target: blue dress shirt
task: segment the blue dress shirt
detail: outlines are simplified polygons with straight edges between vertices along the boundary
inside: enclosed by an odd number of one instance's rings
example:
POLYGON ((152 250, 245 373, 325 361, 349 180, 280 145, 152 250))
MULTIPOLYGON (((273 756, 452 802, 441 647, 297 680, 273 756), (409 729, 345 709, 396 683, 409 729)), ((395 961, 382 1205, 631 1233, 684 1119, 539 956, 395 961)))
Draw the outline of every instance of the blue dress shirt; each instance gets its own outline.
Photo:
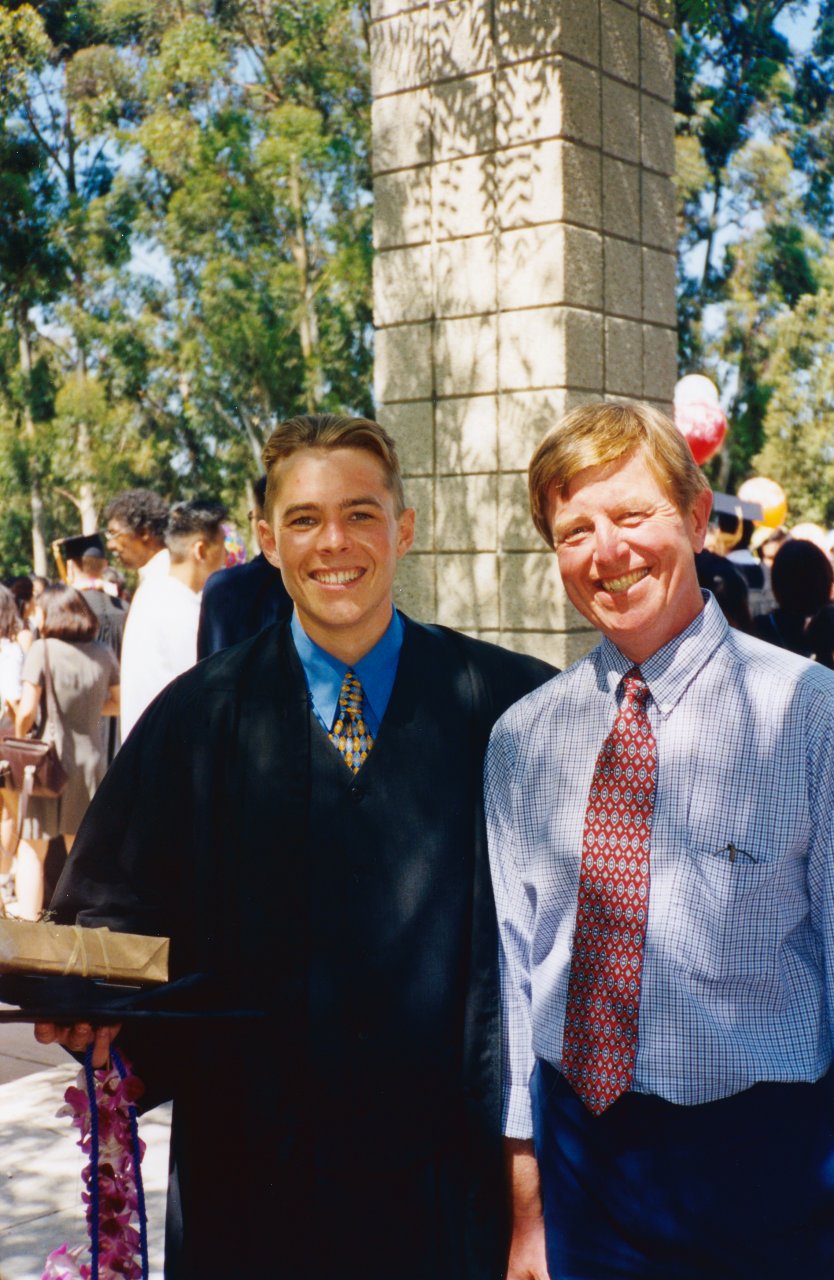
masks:
MULTIPOLYGON (((705 608, 686 630, 640 666, 650 691, 648 714, 657 743, 658 779, 651 840, 649 901, 634 1089, 690 1106, 734 1094, 760 1081, 814 1081, 831 1063, 834 987, 834 672, 729 628, 715 601, 708 596, 705 608)), ((531 1136, 529 1082, 535 1056, 560 1066, 586 802, 598 752, 612 724, 629 661, 606 639, 592 652, 510 709, 493 730, 487 761, 487 821, 500 932, 505 1034, 505 1134, 522 1138, 531 1136)))
POLYGON ((334 722, 339 696, 345 673, 351 669, 362 684, 364 719, 372 736, 376 735, 388 704, 395 679, 403 640, 404 628, 400 615, 393 609, 391 623, 376 645, 355 664, 351 667, 328 653, 306 635, 294 610, 291 622, 292 637, 303 668, 315 715, 328 733, 334 722))

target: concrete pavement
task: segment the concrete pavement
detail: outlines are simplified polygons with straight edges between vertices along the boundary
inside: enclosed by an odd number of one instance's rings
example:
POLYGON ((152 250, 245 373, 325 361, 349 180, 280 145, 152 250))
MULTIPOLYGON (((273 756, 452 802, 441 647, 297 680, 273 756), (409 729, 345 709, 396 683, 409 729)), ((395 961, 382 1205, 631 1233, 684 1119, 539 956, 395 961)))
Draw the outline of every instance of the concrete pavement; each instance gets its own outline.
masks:
MULTIPOLYGON (((1 1024, 0 1029, 0 1280, 40 1280, 47 1253, 66 1242, 72 1247, 88 1239, 81 1197, 81 1171, 86 1159, 76 1144, 77 1132, 68 1117, 56 1118, 65 1090, 78 1074, 78 1067, 60 1048, 38 1046, 28 1024, 1 1024)), ((140 1118, 140 1133, 147 1146, 142 1168, 147 1202, 151 1280, 161 1280, 170 1111, 166 1105, 140 1118)))

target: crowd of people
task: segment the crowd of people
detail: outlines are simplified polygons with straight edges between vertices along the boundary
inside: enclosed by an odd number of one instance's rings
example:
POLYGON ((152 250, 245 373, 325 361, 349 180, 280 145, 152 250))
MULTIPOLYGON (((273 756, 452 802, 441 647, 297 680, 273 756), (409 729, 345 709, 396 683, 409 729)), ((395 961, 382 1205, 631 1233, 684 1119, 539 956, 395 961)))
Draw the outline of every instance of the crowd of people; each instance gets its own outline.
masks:
MULTIPOLYGON (((169 503, 151 490, 130 490, 117 495, 105 508, 103 532, 64 538, 53 545, 58 581, 52 582, 35 574, 19 576, 0 586, 0 732, 15 738, 33 734, 52 740, 68 781, 58 797, 32 795, 22 807, 18 793, 9 784, 0 788, 0 889, 7 912, 25 919, 38 919, 91 800, 121 742, 158 692, 199 658, 237 639, 241 612, 226 598, 236 593, 239 546, 223 504, 211 498, 169 503), (202 591, 209 578, 230 566, 224 591, 212 592, 201 614, 202 591), (136 575, 136 590, 129 594, 125 573, 136 575), (53 854, 53 875, 45 874, 49 852, 53 854)), ((278 616, 287 599, 278 572, 259 554, 244 567, 246 581, 260 574, 255 629, 278 616)), ((262 498, 265 476, 254 488, 262 498)))
POLYGON ((695 557, 700 584, 712 592, 732 626, 834 669, 834 569, 830 548, 801 535, 794 537, 787 527, 756 526, 749 518, 721 513, 709 523, 704 549, 695 557))
MULTIPOLYGON (((771 563, 721 543, 709 488, 679 430, 651 405, 583 404, 555 426, 534 453, 529 476, 533 523, 556 556, 568 600, 601 635, 597 647, 560 674, 543 661, 403 616, 392 604, 396 570, 414 542, 417 513, 407 505, 394 442, 377 422, 329 414, 295 417, 277 427, 264 450, 265 476, 254 511, 260 560, 219 574, 222 513, 215 503, 180 504, 164 514, 153 494, 121 494, 106 510, 106 543, 141 580, 126 617, 118 687, 110 659, 99 666, 99 714, 131 691, 131 726, 91 801, 50 904, 56 920, 171 938, 171 980, 134 1021, 41 1021, 34 1034, 105 1064, 116 1036, 147 1085, 146 1104, 173 1097, 165 1278, 212 1280, 267 1271, 294 1280, 610 1280, 770 1280, 834 1275, 834 810, 834 682, 823 630, 833 577, 799 539, 784 539, 771 563), (174 625, 189 635, 188 653, 165 632, 174 625)), ((34 616, 21 680, 38 688, 52 627, 45 608, 34 616)), ((74 640, 78 665, 92 647, 83 630, 74 640)))

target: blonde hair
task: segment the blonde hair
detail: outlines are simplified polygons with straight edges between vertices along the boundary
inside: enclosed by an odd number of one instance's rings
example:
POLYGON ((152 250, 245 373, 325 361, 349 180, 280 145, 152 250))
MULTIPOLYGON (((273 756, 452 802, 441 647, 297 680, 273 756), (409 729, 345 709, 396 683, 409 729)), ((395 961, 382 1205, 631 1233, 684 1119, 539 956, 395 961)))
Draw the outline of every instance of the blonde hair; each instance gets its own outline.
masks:
POLYGON ((406 508, 396 444, 382 426, 371 419, 333 414, 296 415, 281 423, 273 432, 263 450, 262 457, 267 479, 264 506, 266 518, 270 520, 277 487, 277 463, 304 449, 334 450, 345 448, 361 449, 374 455, 382 464, 386 487, 393 493, 396 517, 400 516, 406 508))
POLYGON ((650 405, 638 402, 585 404, 567 414, 538 446, 530 463, 528 476, 531 511, 535 527, 552 549, 554 544, 549 518, 553 497, 565 497, 570 483, 584 469, 609 463, 641 450, 649 469, 681 513, 689 513, 699 493, 711 487, 695 462, 684 436, 664 414, 650 405))

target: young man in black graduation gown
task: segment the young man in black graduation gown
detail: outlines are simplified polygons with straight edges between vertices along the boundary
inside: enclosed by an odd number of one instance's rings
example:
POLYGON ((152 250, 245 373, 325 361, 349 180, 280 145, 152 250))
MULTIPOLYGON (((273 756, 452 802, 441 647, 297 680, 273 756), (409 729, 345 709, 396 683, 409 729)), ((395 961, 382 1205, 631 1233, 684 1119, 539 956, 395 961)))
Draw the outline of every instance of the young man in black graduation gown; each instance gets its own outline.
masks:
MULTIPOLYGON (((404 618, 392 609, 395 566, 413 540, 414 512, 405 507, 393 443, 375 422, 326 416, 292 419, 277 429, 264 452, 269 481, 262 544, 294 599, 295 617, 199 664, 160 695, 126 742, 94 801, 52 903, 60 920, 172 936, 172 976, 207 974, 211 1003, 264 1012, 247 1020, 126 1027, 120 1039, 149 1084, 151 1100, 174 1095, 166 1270, 168 1280, 216 1280, 258 1275, 304 1280, 501 1280, 507 1254, 500 1146, 500 1039, 496 931, 483 828, 480 775, 490 726, 509 704, 553 674, 544 663, 404 618), (337 700, 348 671, 366 686, 359 724, 337 700)), ((45 1024, 35 1034, 78 1049, 92 1036, 89 1027, 45 1024)), ((99 1030, 97 1052, 106 1057, 110 1030, 99 1030)))

